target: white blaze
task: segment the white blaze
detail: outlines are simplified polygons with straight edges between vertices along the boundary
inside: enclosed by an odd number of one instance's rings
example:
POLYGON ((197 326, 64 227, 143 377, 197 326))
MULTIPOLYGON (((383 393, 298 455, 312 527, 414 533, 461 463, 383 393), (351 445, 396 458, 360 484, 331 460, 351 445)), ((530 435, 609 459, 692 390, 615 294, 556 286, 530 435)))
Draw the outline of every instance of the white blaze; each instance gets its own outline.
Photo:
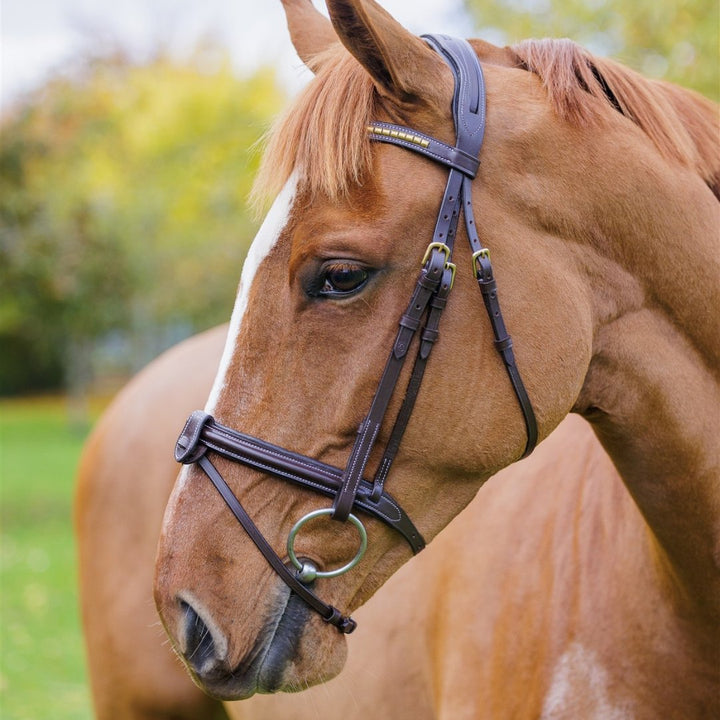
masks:
POLYGON ((294 173, 288 180, 274 202, 252 243, 243 266, 238 293, 232 314, 225 346, 216 377, 205 408, 206 412, 213 414, 220 395, 226 386, 228 369, 235 351, 242 322, 247 306, 251 287, 259 266, 275 245, 287 223, 295 194, 297 181, 294 173))

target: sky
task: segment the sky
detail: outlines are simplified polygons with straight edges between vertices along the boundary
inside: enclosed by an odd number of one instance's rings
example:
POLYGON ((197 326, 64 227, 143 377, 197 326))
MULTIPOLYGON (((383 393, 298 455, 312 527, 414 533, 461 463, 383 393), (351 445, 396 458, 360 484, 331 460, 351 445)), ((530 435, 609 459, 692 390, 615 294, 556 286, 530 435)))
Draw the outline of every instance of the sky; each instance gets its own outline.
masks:
MULTIPOLYGON (((2 38, 0 60, 0 98, 4 107, 25 92, 42 83, 43 79, 83 51, 105 45, 124 47, 140 58, 161 42, 180 56, 187 52, 203 37, 213 36, 229 49, 238 73, 250 72, 260 64, 276 63, 282 80, 290 90, 301 85, 307 76, 290 44, 280 0, 2 0, 0 31, 2 38)), ((440 32, 468 36, 472 24, 464 14, 460 0, 382 0, 383 6, 413 32, 440 32)), ((324 3, 314 1, 324 12, 324 3)))

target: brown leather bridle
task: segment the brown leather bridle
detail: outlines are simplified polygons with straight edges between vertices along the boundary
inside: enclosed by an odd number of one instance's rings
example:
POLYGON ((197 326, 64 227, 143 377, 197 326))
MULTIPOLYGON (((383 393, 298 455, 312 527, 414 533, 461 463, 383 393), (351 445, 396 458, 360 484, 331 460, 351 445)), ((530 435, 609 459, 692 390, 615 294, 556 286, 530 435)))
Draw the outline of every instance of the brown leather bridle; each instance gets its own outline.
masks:
POLYGON ((416 554, 424 547, 424 540, 406 513, 384 486, 415 404, 430 352, 438 336, 439 321, 453 283, 456 267, 451 261, 458 220, 462 212, 472 253, 472 269, 480 288, 493 331, 495 345, 503 360, 526 423, 527 443, 522 458, 530 454, 537 441, 537 426, 533 409, 516 365, 511 341, 502 317, 489 252, 480 243, 474 221, 471 199, 472 180, 477 174, 485 124, 485 94, 483 73, 477 56, 466 41, 440 35, 428 35, 423 38, 447 62, 456 80, 452 105, 457 141, 453 147, 411 128, 375 121, 367 129, 370 140, 394 144, 421 154, 449 168, 449 174, 433 236, 422 261, 422 268, 406 312, 401 316, 397 335, 369 411, 361 424, 345 469, 341 469, 220 425, 208 414, 197 410, 189 418, 176 445, 175 459, 184 464, 198 463, 262 554, 285 583, 324 619, 346 634, 355 630, 356 622, 319 598, 310 588, 316 577, 332 577, 351 568, 360 558, 361 552, 348 565, 333 571, 320 572, 310 561, 296 559, 293 540, 303 523, 324 513, 339 521, 352 521, 361 533, 361 551, 365 548, 366 534, 361 522, 350 512, 354 509, 373 516, 400 533, 416 554), (208 457, 208 451, 266 473, 292 482, 333 498, 333 506, 302 517, 291 531, 288 543, 289 564, 285 563, 260 532, 208 457), (381 460, 372 481, 365 480, 364 473, 414 338, 419 333, 419 344, 406 392, 381 460))

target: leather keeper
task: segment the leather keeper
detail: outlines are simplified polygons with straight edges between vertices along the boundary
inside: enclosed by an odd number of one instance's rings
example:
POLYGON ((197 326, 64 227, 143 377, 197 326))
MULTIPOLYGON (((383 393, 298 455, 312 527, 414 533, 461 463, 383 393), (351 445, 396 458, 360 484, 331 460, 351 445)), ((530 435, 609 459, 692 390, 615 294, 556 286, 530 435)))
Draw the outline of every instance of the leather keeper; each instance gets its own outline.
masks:
POLYGON ((199 410, 193 412, 186 423, 175 446, 174 456, 176 461, 183 464, 192 464, 201 458, 207 450, 207 446, 199 444, 201 434, 206 424, 213 419, 211 415, 199 410))
POLYGON ((497 285, 494 279, 485 280, 478 278, 477 281, 480 287, 481 291, 483 295, 490 295, 497 290, 497 285))
POLYGON ((512 347, 513 343, 511 336, 505 336, 507 337, 494 341, 496 347, 499 352, 502 352, 512 347))
POLYGON ((420 317, 413 317, 403 313, 399 322, 399 325, 412 331, 416 331, 420 324, 420 317))

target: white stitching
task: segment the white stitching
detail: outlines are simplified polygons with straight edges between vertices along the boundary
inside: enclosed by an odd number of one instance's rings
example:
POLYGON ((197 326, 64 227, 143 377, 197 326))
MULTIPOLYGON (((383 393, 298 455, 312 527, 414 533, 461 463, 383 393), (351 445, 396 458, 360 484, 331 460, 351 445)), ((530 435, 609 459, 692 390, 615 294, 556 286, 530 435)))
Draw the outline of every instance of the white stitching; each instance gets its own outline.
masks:
MULTIPOLYGON (((252 459, 204 439, 203 442, 208 448, 217 452, 222 456, 232 459, 249 466, 267 471, 270 475, 280 475, 301 485, 314 488, 318 490, 332 494, 338 488, 332 488, 301 476, 265 463, 260 460, 252 459)), ((403 516, 398 506, 388 495, 384 493, 385 502, 394 509, 397 513, 394 517, 383 511, 376 505, 362 498, 356 500, 363 508, 368 510, 371 514, 375 514, 391 523, 395 524, 401 521, 403 516)))

